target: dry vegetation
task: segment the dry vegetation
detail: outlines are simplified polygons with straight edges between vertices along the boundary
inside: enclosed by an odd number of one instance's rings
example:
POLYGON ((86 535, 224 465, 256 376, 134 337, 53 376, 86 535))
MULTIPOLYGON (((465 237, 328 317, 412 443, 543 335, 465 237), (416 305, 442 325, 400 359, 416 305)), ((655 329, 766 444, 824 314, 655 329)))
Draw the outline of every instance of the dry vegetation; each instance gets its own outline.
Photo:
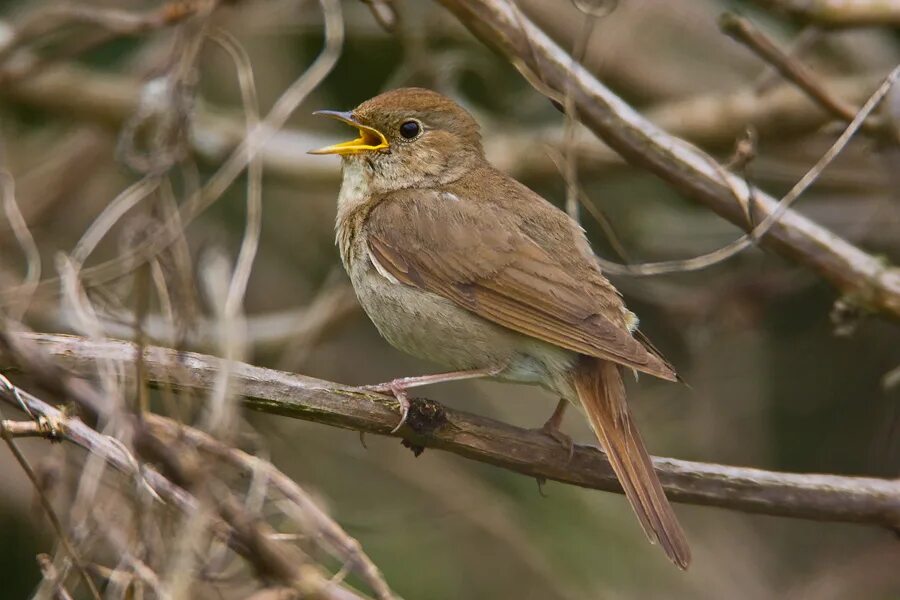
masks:
MULTIPOLYGON (((9 597, 68 598, 581 598, 586 597, 795 598, 892 597, 900 593, 898 531, 900 516, 895 406, 900 388, 900 269, 900 159, 899 12, 892 2, 574 0, 561 6, 536 0, 330 0, 49 1, 4 3, 0 12, 0 429, 7 451, 0 454, 0 568, 9 597), (661 479, 682 514, 696 556, 690 573, 676 573, 645 543, 620 496, 583 488, 621 492, 601 451, 579 445, 573 456, 534 429, 556 400, 537 390, 478 382, 436 387, 414 403, 409 423, 391 438, 397 408, 390 399, 352 387, 433 369, 389 349, 360 314, 331 245, 339 163, 304 153, 332 141, 308 115, 318 108, 348 108, 384 88, 424 84, 460 100, 480 118, 490 159, 582 219, 607 271, 690 386, 641 381, 629 395, 656 453, 661 479)), ((565 424, 577 439, 592 439, 579 418, 565 424)))

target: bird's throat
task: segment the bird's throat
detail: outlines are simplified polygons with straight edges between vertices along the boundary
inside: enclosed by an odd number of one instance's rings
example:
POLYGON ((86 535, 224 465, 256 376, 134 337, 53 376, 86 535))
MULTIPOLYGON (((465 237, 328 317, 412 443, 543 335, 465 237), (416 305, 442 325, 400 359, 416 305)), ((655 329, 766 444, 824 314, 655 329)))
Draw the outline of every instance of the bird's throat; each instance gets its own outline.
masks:
POLYGON ((338 200, 336 223, 336 243, 339 249, 343 264, 349 271, 349 265, 353 262, 355 249, 358 244, 360 233, 374 197, 370 183, 370 175, 360 161, 353 159, 344 161, 342 172, 342 182, 338 200))

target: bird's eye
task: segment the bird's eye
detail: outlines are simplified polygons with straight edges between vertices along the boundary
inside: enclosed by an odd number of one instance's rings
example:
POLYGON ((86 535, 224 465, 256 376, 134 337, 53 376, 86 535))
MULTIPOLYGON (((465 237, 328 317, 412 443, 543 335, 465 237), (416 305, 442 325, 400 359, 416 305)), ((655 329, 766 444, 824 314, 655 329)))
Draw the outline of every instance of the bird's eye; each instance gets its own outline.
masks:
POLYGON ((411 140, 415 138, 419 135, 421 128, 418 122, 410 120, 403 123, 400 127, 400 134, 403 138, 407 140, 411 140))

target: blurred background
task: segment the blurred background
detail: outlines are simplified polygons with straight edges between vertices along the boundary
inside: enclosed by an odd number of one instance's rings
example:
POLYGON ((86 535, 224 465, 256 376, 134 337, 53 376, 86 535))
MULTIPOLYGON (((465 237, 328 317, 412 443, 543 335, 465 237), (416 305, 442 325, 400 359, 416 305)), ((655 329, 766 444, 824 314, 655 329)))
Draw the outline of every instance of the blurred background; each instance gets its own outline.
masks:
MULTIPOLYGON (((365 549, 397 593, 406 598, 895 598, 900 596, 900 542, 894 532, 873 527, 775 518, 696 506, 676 505, 695 553, 688 573, 678 572, 647 542, 623 497, 549 482, 541 493, 532 479, 431 449, 416 458, 395 439, 368 436, 365 448, 354 432, 270 415, 244 414, 247 426, 276 465, 305 487, 365 549)), ((814 274, 769 252, 751 250, 702 271, 653 277, 612 277, 647 332, 689 385, 668 384, 646 377, 629 383, 631 403, 652 454, 785 471, 895 477, 900 473, 897 402, 900 398, 900 338, 896 324, 858 310, 814 274)), ((319 108, 346 110, 387 88, 421 84, 452 96, 477 115, 490 159, 553 202, 565 206, 565 181, 560 171, 564 117, 505 60, 484 46, 438 3, 408 0, 388 4, 343 1, 344 45, 334 70, 309 94, 263 154, 262 231, 244 302, 248 325, 244 361, 344 383, 365 384, 438 370, 389 347, 355 305, 332 240, 340 160, 304 153, 349 134, 344 127, 309 115, 319 108)), ((119 34, 88 19, 54 18, 50 2, 0 1, 0 162, 15 180, 16 200, 40 251, 43 277, 52 277, 107 206, 134 182, 170 169, 156 203, 179 202, 215 173, 244 130, 245 110, 230 47, 209 41, 191 49, 188 22, 119 34), (181 79, 189 126, 158 105, 160 77, 178 67, 175 53, 196 52, 195 67, 181 79), (151 128, 184 138, 137 134, 151 128)), ((842 128, 748 50, 721 32, 716 21, 723 11, 738 10, 812 69, 834 93, 858 108, 900 58, 900 36, 891 27, 821 30, 754 2, 619 0, 608 15, 594 20, 583 62, 625 100, 668 130, 728 162, 748 125, 756 134, 756 157, 739 166, 751 181, 776 196, 785 193, 828 148, 842 128)), ((581 216, 598 255, 632 263, 693 257, 729 243, 742 232, 648 174, 625 165, 586 132, 577 129, 573 144, 586 203, 581 216)), ((900 260, 900 152, 860 135, 796 205, 797 210, 872 254, 900 260)), ((263 116, 316 57, 324 41, 319 4, 304 0, 222 1, 204 23, 246 50, 263 116)), ((222 348, 208 326, 220 309, 213 272, 235 262, 247 223, 247 176, 243 174, 187 227, 182 251, 164 260, 187 261, 193 278, 170 286, 183 348, 219 355, 222 348)), ((40 579, 34 554, 51 551, 54 538, 26 477, 6 451, 0 453, 0 574, 5 598, 29 597, 40 579)), ((539 427, 557 400, 540 389, 485 382, 464 382, 428 388, 422 395, 523 427, 539 427)), ((135 203, 84 256, 85 267, 116 257, 152 230, 158 214, 135 203)), ((521 9, 569 50, 584 31, 585 9, 567 1, 516 0, 521 9)), ((129 277, 91 291, 105 335, 130 337, 127 315, 142 294, 129 277)), ((35 330, 85 333, 70 305, 39 289, 23 318, 35 330)), ((0 223, 0 289, 17 286, 27 267, 8 220, 0 223)), ((21 445, 41 469, 77 476, 78 452, 34 440, 21 445)), ((172 344, 164 306, 150 300, 147 335, 158 344, 172 344)), ((78 2, 151 15, 169 6, 158 2, 78 2)), ((580 414, 570 410, 563 427, 577 442, 595 443, 580 414)))

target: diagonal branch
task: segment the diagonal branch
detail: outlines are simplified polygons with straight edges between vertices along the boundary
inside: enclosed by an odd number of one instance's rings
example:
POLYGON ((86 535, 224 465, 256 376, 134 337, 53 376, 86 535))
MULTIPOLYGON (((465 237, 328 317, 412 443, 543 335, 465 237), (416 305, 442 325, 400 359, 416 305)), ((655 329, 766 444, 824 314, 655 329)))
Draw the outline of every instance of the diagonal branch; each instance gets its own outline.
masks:
MULTIPOLYGON (((718 22, 722 30, 737 41, 747 46, 763 60, 772 66, 786 79, 793 82, 813 100, 841 120, 848 122, 853 120, 857 112, 856 107, 831 94, 808 67, 785 52, 768 36, 749 20, 732 13, 724 13, 718 22)), ((870 131, 878 131, 878 127, 871 124, 870 131)))
MULTIPOLYGON (((825 521, 864 523, 893 528, 900 527, 900 481, 834 475, 785 473, 656 457, 654 462, 668 495, 675 501, 764 514, 825 521)), ((446 407, 431 400, 414 400, 408 424, 398 433, 413 449, 434 448, 531 476, 606 491, 623 492, 603 453, 595 447, 577 446, 570 461, 567 450, 540 433, 446 407)), ((251 409, 369 433, 388 435, 398 420, 393 399, 318 379, 237 363, 229 368, 237 386, 245 392, 245 405, 251 409)), ((133 376, 136 348, 132 343, 111 340, 99 342, 73 336, 36 333, 23 335, 35 342, 66 367, 85 375, 96 372, 95 363, 99 360, 115 362, 133 376)), ((152 346, 145 349, 142 364, 149 383, 201 390, 211 389, 219 373, 221 358, 152 346), (187 377, 174 377, 172 373, 188 373, 187 377)))
MULTIPOLYGON (((739 177, 725 172, 711 157, 661 130, 641 116, 563 50, 508 0, 439 0, 484 42, 500 51, 543 93, 558 101, 564 89, 570 93, 579 117, 593 132, 628 161, 647 169, 666 181, 683 194, 704 205, 744 230, 752 229, 741 203, 735 197, 735 190, 745 190, 754 203, 754 221, 759 222, 775 211, 778 201, 761 190, 750 187, 739 177)), ((889 266, 880 258, 870 255, 796 212, 788 210, 758 243, 815 271, 843 293, 868 310, 900 320, 900 270, 889 266)))

